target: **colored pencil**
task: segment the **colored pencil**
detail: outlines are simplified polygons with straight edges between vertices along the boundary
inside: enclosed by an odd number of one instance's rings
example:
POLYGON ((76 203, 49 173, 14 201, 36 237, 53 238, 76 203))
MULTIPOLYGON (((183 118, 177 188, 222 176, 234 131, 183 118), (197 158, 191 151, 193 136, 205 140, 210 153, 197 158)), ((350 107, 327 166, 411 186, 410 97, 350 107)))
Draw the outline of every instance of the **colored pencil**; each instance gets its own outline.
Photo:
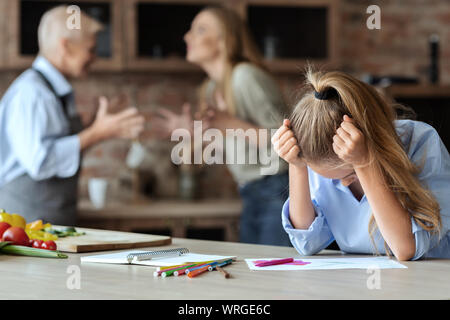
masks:
POLYGON ((193 265, 188 265, 177 268, 176 268, 169 270, 165 270, 161 272, 161 276, 164 277, 170 276, 174 274, 175 271, 183 270, 188 268, 191 267, 195 266, 195 264, 191 264, 193 265))
POLYGON ((173 270, 177 270, 181 268, 188 268, 196 265, 193 263, 191 263, 191 264, 175 266, 161 270, 155 271, 154 274, 155 277, 159 276, 164 272, 170 271, 173 270))
POLYGON ((223 274, 225 278, 230 278, 231 276, 228 272, 223 269, 222 267, 216 266, 216 269, 223 274))
POLYGON ((182 264, 178 265, 167 266, 163 266, 157 267, 156 271, 163 271, 175 268, 182 267, 189 265, 196 264, 198 265, 203 264, 214 262, 214 260, 209 260, 211 261, 206 261, 190 262, 186 262, 182 264))
POLYGON ((201 267, 207 265, 208 265, 213 262, 204 263, 202 262, 200 263, 198 263, 193 266, 187 267, 189 268, 185 268, 178 270, 174 271, 173 275, 176 276, 180 276, 186 274, 190 271, 192 267, 196 268, 197 267, 201 267))
POLYGON ((187 269, 186 267, 185 269, 181 269, 181 270, 174 271, 173 275, 177 277, 178 276, 184 275, 187 269))
POLYGON ((168 266, 163 266, 157 267, 156 271, 163 271, 174 268, 182 267, 188 265, 192 264, 190 263, 184 263, 184 264, 168 266))
POLYGON ((266 261, 253 264, 257 267, 262 267, 276 265, 288 263, 293 262, 294 259, 292 258, 286 258, 284 259, 278 259, 266 261))
POLYGON ((232 261, 234 260, 230 259, 225 261, 221 263, 220 263, 215 266, 211 266, 209 267, 209 271, 213 271, 216 267, 222 267, 232 263, 232 261))
POLYGON ((187 273, 188 277, 192 278, 195 277, 200 274, 204 272, 208 271, 208 267, 210 266, 207 265, 202 267, 201 267, 187 273))
POLYGON ((205 266, 214 265, 218 264, 218 262, 213 262, 209 263, 203 264, 193 267, 189 267, 191 268, 186 269, 185 273, 188 274, 188 273, 197 269, 205 266))

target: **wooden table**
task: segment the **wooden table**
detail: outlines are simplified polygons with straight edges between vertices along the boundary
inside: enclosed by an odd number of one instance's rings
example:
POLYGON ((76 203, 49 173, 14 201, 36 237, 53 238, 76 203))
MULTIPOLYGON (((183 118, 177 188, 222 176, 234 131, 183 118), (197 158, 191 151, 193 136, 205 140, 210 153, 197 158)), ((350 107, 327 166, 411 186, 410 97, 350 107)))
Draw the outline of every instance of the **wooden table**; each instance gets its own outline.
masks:
POLYGON ((224 230, 224 241, 239 241, 239 222, 242 209, 242 202, 238 199, 206 199, 208 200, 190 201, 173 200, 143 201, 129 203, 111 202, 107 204, 105 208, 97 209, 87 200, 81 201, 79 204, 77 225, 84 227, 123 231, 130 232, 138 232, 142 230, 163 229, 169 229, 172 237, 186 238, 188 228, 216 228, 224 230))
MULTIPOLYGON (((411 262, 403 262, 409 269, 380 269, 381 289, 368 289, 367 282, 371 275, 364 269, 294 271, 250 271, 243 259, 247 258, 282 257, 295 256, 296 252, 294 248, 174 238, 172 245, 160 248, 188 247, 192 252, 225 255, 237 255, 238 260, 226 269, 233 277, 227 280, 218 272, 208 273, 193 279, 184 277, 153 278, 154 268, 132 265, 112 265, 88 263, 80 264, 80 256, 88 254, 69 254, 69 259, 48 259, 0 255, 1 281, 0 299, 162 299, 173 300, 196 299, 233 299, 259 300, 266 299, 445 299, 450 299, 450 283, 448 279, 450 268, 450 260, 431 260, 411 262), (80 289, 68 289, 67 284, 69 277, 75 274, 67 272, 80 267, 80 289)), ((325 251, 311 258, 338 257, 341 253, 330 251, 325 251)))

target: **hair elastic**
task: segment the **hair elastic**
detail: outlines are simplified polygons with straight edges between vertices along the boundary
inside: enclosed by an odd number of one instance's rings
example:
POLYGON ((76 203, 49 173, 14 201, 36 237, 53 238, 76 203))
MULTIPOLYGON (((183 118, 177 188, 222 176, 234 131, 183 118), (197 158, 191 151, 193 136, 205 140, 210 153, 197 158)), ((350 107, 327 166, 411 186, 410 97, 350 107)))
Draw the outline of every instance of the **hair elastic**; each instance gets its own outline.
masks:
POLYGON ((320 92, 314 91, 314 97, 320 100, 326 100, 334 97, 337 96, 337 92, 336 89, 329 87, 320 92))

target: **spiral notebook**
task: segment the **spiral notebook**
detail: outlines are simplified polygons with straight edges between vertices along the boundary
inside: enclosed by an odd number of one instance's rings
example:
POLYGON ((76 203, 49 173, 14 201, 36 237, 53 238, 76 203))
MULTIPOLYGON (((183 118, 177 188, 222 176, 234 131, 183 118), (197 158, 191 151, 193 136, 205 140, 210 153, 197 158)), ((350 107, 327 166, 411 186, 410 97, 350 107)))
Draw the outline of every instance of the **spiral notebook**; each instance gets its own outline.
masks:
POLYGON ((192 253, 186 248, 178 248, 176 249, 154 251, 127 251, 109 254, 95 255, 81 257, 81 262, 116 264, 130 264, 152 266, 157 267, 179 265, 191 262, 194 263, 212 261, 220 262, 231 259, 235 260, 237 256, 226 256, 192 253))

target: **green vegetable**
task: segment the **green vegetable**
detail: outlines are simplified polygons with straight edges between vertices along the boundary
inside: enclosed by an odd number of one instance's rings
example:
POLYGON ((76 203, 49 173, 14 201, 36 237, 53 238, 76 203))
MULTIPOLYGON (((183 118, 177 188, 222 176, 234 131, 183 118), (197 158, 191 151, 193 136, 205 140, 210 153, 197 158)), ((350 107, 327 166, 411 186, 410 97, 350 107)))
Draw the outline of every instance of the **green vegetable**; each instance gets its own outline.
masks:
POLYGON ((38 257, 49 258, 68 258, 68 256, 58 251, 41 249, 34 248, 30 247, 14 245, 10 245, 9 242, 0 242, 0 251, 1 253, 18 255, 38 257))
POLYGON ((7 241, 4 242, 0 242, 0 249, 1 249, 5 246, 11 243, 7 241))
POLYGON ((72 236, 76 236, 85 235, 85 233, 83 232, 77 232, 75 228, 73 227, 67 227, 61 230, 51 228, 44 228, 43 230, 46 232, 56 235, 61 238, 63 237, 72 236))

